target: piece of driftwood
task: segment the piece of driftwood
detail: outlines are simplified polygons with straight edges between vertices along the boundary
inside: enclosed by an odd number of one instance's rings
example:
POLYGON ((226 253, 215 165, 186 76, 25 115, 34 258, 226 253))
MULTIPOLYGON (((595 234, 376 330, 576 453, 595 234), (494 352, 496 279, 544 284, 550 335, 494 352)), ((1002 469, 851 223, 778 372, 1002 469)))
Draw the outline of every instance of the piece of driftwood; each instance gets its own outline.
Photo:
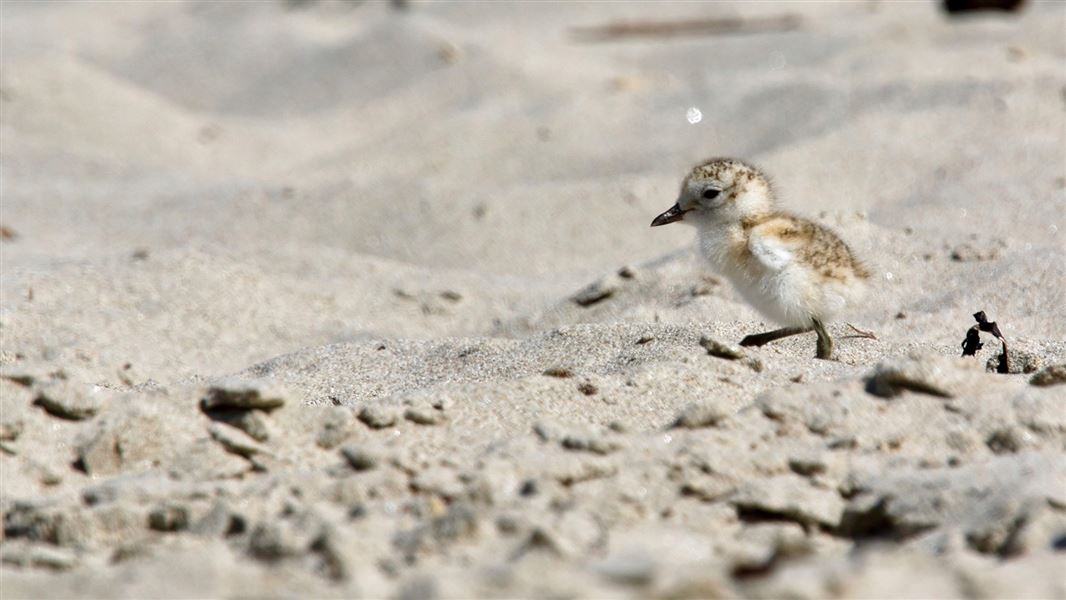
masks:
POLYGON ((1002 343, 1002 352, 999 357, 997 373, 1009 373, 1008 362, 1008 350, 1007 343, 996 322, 989 321, 983 310, 973 314, 977 323, 968 330, 965 338, 961 345, 962 349, 962 356, 975 356, 977 351, 982 348, 983 344, 980 340, 980 332, 990 333, 1002 343))
POLYGON ((619 41, 636 38, 665 38, 682 36, 746 34, 790 31, 800 28, 803 19, 797 14, 784 14, 784 15, 760 17, 728 17, 666 21, 639 21, 617 22, 601 26, 575 27, 570 30, 572 35, 577 41, 592 42, 619 41))

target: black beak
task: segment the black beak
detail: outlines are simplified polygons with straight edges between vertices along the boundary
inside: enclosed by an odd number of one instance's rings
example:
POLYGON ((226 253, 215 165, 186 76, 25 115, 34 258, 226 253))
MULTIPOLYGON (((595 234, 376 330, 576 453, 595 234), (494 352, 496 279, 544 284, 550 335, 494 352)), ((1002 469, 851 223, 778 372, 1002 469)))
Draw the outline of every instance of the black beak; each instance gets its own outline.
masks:
POLYGON ((654 227, 664 225, 682 220, 685 212, 688 212, 681 209, 680 205, 676 203, 666 211, 659 215, 652 221, 651 226, 654 227))

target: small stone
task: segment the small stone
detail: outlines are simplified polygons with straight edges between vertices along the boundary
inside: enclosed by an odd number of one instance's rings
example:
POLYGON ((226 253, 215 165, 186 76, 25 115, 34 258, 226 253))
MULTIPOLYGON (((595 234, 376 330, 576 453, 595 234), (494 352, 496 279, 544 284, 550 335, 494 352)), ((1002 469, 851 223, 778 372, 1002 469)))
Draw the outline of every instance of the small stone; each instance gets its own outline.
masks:
POLYGON ((371 470, 377 467, 379 459, 375 454, 363 447, 352 445, 346 445, 339 450, 343 456, 354 470, 360 472, 371 470))
POLYGON ((543 440, 547 442, 555 442, 564 448, 569 450, 590 452, 603 455, 613 452, 621 447, 621 442, 596 433, 587 428, 574 425, 564 425, 551 421, 539 421, 534 426, 534 432, 543 440))
POLYGON ((215 411, 211 416, 216 420, 241 430, 257 441, 264 442, 270 438, 270 427, 268 417, 260 410, 226 410, 224 411, 215 411))
POLYGON ((261 523, 254 528, 249 537, 248 546, 249 551, 252 556, 261 560, 272 561, 288 557, 298 556, 306 553, 319 533, 314 527, 306 527, 307 523, 297 523, 287 520, 276 520, 261 523))
POLYGON ((404 413, 404 417, 411 422, 421 425, 434 425, 442 423, 445 419, 445 415, 442 411, 438 410, 427 404, 408 407, 404 413))
POLYGON ((702 336, 699 342, 701 346, 705 348, 710 355, 725 359, 734 360, 745 358, 747 354, 740 346, 721 342, 706 336, 702 336))
POLYGON ((226 450, 234 454, 244 457, 250 457, 267 451, 252 438, 243 432, 235 428, 213 422, 208 428, 211 437, 221 444, 226 450))
POLYGON ((622 446, 617 440, 613 440, 593 434, 571 433, 562 438, 561 445, 565 448, 571 450, 592 452, 598 454, 605 455, 615 451, 622 446))
POLYGON ((462 53, 459 47, 451 42, 445 41, 439 45, 437 53, 438 58, 443 62, 447 64, 454 64, 462 57, 462 53))
POLYGON ((735 485, 730 482, 718 477, 700 474, 695 474, 685 478, 681 485, 680 491, 682 495, 690 496, 694 496, 705 502, 714 502, 726 497, 735 491, 735 485))
POLYGON ((578 391, 587 396, 591 396, 598 393, 598 389, 595 385, 590 382, 585 381, 578 385, 578 391))
POLYGON ((168 505, 157 508, 150 512, 148 520, 150 528, 157 531, 166 532, 173 532, 187 529, 189 525, 189 517, 188 510, 182 506, 168 505))
POLYGON ((730 416, 731 412, 719 404, 712 401, 704 401, 689 405, 679 413, 672 425, 673 428, 687 428, 691 429, 715 426, 730 416))
POLYGON ((78 562, 77 556, 73 550, 44 544, 32 544, 10 540, 3 543, 3 548, 0 552, 0 563, 24 567, 48 568, 57 571, 68 570, 76 566, 78 562))
MULTIPOLYGON (((1007 374, 1025 374, 1034 373, 1044 366, 1044 362, 1041 356, 1026 350, 1021 350, 1012 348, 1008 348, 1007 357, 1007 374)), ((988 359, 985 366, 986 372, 999 372, 999 366, 1002 354, 996 354, 988 359)))
POLYGON ((195 434, 193 424, 166 418, 137 403, 124 403, 98 416, 76 441, 77 467, 90 475, 109 475, 138 466, 157 465, 189 454, 178 449, 191 442, 195 434))
POLYGON ((368 405, 361 410, 358 416, 359 420, 371 428, 378 429, 394 426, 398 419, 398 411, 395 407, 387 406, 368 405))
POLYGON ((396 536, 394 543, 401 553, 412 559, 418 555, 444 549, 459 541, 475 537, 479 530, 476 511, 463 504, 455 504, 446 513, 410 530, 402 532, 396 536))
POLYGON ((222 380, 208 388, 201 402, 202 409, 206 411, 220 409, 241 409, 245 410, 256 409, 269 411, 283 406, 290 394, 287 390, 271 382, 267 382, 234 378, 222 380))
POLYGON ((762 362, 755 358, 750 356, 743 348, 738 345, 730 344, 718 341, 704 335, 700 340, 700 345, 707 350, 709 355, 728 360, 735 360, 743 363, 756 372, 761 372, 763 368, 762 362))
POLYGON ((839 524, 845 509, 845 501, 837 492, 813 487, 803 479, 795 475, 782 475, 750 482, 738 491, 729 501, 740 511, 762 515, 775 515, 792 520, 804 526, 818 525, 833 527, 839 524))
POLYGON ((247 530, 247 523, 244 517, 234 512, 224 503, 219 501, 202 517, 190 526, 190 532, 196 535, 206 537, 218 537, 241 534, 247 530))
POLYGON ((543 375, 551 377, 562 378, 569 378, 574 376, 574 372, 569 368, 558 366, 547 368, 543 373, 543 375))
POLYGON ((152 547, 147 541, 136 541, 129 543, 121 544, 112 551, 109 559, 112 564, 119 564, 134 559, 152 557, 152 547))
POLYGON ((613 296, 619 289, 618 281, 613 278, 608 278, 603 280, 595 282, 575 294, 571 299, 575 303, 579 306, 584 307, 588 307, 601 302, 613 296))
POLYGON ((320 422, 320 428, 316 437, 316 444, 323 449, 330 450, 340 445, 353 434, 354 417, 349 407, 335 406, 325 409, 320 422))
POLYGON ((40 390, 34 404, 41 407, 49 414, 56 417, 69 420, 85 420, 94 416, 105 407, 111 391, 99 386, 77 383, 66 380, 60 380, 44 386, 40 390))
POLYGON ((24 428, 24 422, 20 419, 15 420, 6 420, 0 423, 0 442, 15 441, 21 434, 24 428))
MULTIPOLYGON (((211 437, 202 437, 172 450, 174 453, 167 459, 166 470, 169 476, 179 479, 209 480, 241 477, 249 471, 249 461, 253 462, 251 467, 255 469, 262 455, 246 456, 232 450, 211 437)), ((251 443, 251 439, 238 430, 232 429, 234 438, 251 443)), ((226 428, 229 426, 219 425, 218 427, 226 428)))
POLYGON ((790 456, 788 460, 789 468, 794 472, 803 476, 810 476, 820 474, 826 471, 828 466, 824 455, 816 452, 814 453, 800 453, 790 456))
POLYGON ((45 363, 29 362, 31 363, 19 363, 0 366, 0 378, 5 379, 25 387, 29 387, 57 379, 66 379, 66 375, 63 371, 45 363))
POLYGON ((1032 376, 1028 382, 1032 385, 1042 387, 1057 385, 1066 384, 1066 364, 1059 364, 1046 367, 1032 376))
POLYGON ((604 532, 599 522, 589 514, 579 510, 570 510, 550 522, 543 522, 532 527, 529 536, 515 554, 515 559, 532 550, 542 549, 547 550, 563 558, 574 559, 578 557, 587 557, 594 546, 604 538, 604 532))
POLYGON ((1010 454, 1036 448, 1037 444, 1036 438, 1032 432, 1024 428, 1014 425, 1010 425, 998 429, 992 432, 986 441, 987 447, 996 454, 1010 454))
POLYGON ((533 431, 540 439, 546 442, 553 441, 559 441, 567 435, 567 430, 557 422, 549 420, 542 420, 537 422, 533 426, 533 431))
POLYGON ((445 512, 443 503, 439 498, 454 500, 465 493, 466 487, 453 469, 438 466, 426 469, 413 476, 410 480, 410 488, 417 493, 430 495, 430 513, 434 516, 439 516, 445 512))
POLYGON ((569 486, 583 482, 616 476, 619 468, 609 459, 596 455, 571 453, 557 458, 546 465, 546 471, 545 475, 565 486, 569 486))

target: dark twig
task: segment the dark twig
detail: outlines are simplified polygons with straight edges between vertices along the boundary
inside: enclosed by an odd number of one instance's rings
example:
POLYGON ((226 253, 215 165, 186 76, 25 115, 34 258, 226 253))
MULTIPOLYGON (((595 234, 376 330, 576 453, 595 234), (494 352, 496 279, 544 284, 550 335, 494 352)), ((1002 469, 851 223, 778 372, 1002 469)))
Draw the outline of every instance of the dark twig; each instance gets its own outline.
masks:
POLYGON ((858 335, 847 337, 854 337, 868 339, 878 340, 877 336, 871 331, 862 330, 850 323, 845 323, 849 328, 858 335))
POLYGON ((648 21, 618 22, 600 26, 571 28, 571 33, 578 41, 591 42, 615 41, 633 38, 663 38, 690 35, 719 35, 790 31, 799 28, 803 20, 796 13, 777 16, 738 18, 728 17, 724 18, 692 19, 676 21, 648 21))
POLYGON ((983 310, 973 315, 977 323, 968 330, 965 338, 961 345, 962 349, 962 356, 975 356, 977 351, 983 347, 980 338, 979 332, 987 332, 1002 342, 1002 352, 1000 356, 997 371, 1002 374, 1008 373, 1008 351, 1007 342, 998 327, 997 323, 988 321, 987 317, 983 310))
POLYGON ((956 15, 960 13, 975 11, 997 11, 1010 12, 1017 11, 1023 8, 1025 4, 1025 0, 943 0, 942 6, 949 14, 956 15))

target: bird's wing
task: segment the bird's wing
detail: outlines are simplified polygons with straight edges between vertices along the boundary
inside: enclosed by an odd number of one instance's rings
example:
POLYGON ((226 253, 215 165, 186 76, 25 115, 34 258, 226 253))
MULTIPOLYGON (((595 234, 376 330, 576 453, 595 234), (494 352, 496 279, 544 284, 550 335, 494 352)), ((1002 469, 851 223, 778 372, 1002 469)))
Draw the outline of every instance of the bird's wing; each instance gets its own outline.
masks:
POLYGON ((752 254, 763 266, 772 271, 781 271, 797 260, 795 242, 787 236, 788 226, 775 220, 758 225, 750 231, 748 245, 752 254))

